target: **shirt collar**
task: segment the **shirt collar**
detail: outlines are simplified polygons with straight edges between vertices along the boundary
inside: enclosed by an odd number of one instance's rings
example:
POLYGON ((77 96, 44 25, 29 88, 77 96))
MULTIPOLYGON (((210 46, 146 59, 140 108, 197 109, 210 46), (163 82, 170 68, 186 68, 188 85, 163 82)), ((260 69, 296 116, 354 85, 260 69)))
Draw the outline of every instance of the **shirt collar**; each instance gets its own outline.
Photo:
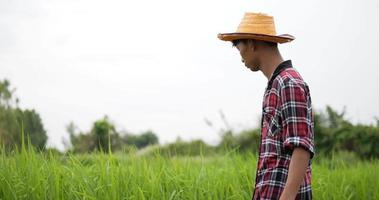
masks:
POLYGON ((271 85, 274 79, 284 70, 288 68, 292 68, 292 64, 291 60, 286 60, 288 61, 284 61, 280 64, 278 66, 274 71, 268 83, 268 87, 271 87, 271 85))

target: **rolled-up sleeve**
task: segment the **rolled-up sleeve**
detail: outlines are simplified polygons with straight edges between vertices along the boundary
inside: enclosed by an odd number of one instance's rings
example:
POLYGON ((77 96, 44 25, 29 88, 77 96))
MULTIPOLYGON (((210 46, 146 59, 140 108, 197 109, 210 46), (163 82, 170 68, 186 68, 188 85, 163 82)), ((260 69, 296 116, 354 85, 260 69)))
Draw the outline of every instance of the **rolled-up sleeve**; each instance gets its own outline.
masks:
POLYGON ((310 152, 311 159, 314 155, 314 144, 313 121, 312 110, 308 87, 305 84, 292 81, 288 81, 283 84, 280 91, 281 103, 281 109, 283 130, 282 134, 283 140, 283 144, 285 149, 291 151, 296 147, 300 147, 310 152))

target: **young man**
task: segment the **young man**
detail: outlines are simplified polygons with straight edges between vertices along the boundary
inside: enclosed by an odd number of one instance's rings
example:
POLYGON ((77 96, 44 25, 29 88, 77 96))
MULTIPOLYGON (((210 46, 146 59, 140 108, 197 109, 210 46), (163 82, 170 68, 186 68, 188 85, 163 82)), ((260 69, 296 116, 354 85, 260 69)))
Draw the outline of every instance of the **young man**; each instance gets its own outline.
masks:
POLYGON ((313 118, 310 93, 307 85, 297 71, 293 68, 290 60, 284 61, 277 47, 277 43, 283 43, 293 41, 294 37, 288 34, 282 35, 276 35, 273 17, 259 13, 246 13, 236 32, 232 33, 218 34, 219 39, 226 41, 231 41, 235 47, 239 50, 242 60, 246 67, 253 71, 261 71, 267 77, 268 81, 263 101, 261 132, 261 137, 254 192, 253 197, 254 200, 278 199, 282 200, 305 199, 312 199, 311 180, 311 160, 314 154, 314 143, 313 118))

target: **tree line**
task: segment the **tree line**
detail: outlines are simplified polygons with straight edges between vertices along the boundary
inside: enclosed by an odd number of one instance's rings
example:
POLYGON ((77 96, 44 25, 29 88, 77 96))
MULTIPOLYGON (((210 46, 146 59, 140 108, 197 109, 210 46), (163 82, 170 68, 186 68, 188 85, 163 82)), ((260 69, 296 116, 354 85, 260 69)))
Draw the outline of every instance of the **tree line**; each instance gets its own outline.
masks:
MULTIPOLYGON (((118 130, 108 117, 106 116, 94 122, 90 130, 86 131, 79 131, 79 128, 72 122, 67 125, 66 129, 70 139, 66 144, 67 151, 75 153, 87 153, 99 151, 107 152, 114 151, 130 150, 132 148, 137 150, 153 145, 151 152, 159 151, 163 155, 194 155, 222 153, 227 149, 232 149, 241 152, 257 152, 260 140, 260 128, 253 128, 237 132, 232 129, 224 116, 221 112, 221 118, 225 123, 226 129, 219 130, 221 140, 219 144, 215 146, 211 146, 200 140, 188 141, 184 141, 179 138, 173 143, 165 145, 159 145, 159 138, 153 131, 148 130, 140 134, 134 134, 127 132, 118 130)), ((363 159, 379 158, 379 121, 377 118, 375 124, 355 124, 346 119, 345 111, 339 112, 328 105, 324 110, 316 111, 314 115, 314 123, 316 154, 322 154, 327 155, 333 152, 349 152, 363 159)), ((8 80, 0 81, 0 143, 5 149, 10 150, 21 147, 22 139, 21 132, 25 132, 25 143, 29 142, 32 145, 37 149, 42 151, 46 149, 46 143, 48 138, 41 119, 38 113, 33 109, 22 109, 18 106, 19 100, 14 94, 15 89, 11 87, 8 80)), ((212 122, 206 121, 210 126, 212 122)))
POLYGON ((39 114, 33 109, 22 109, 18 107, 19 99, 14 97, 15 89, 11 88, 9 80, 2 80, 0 83, 0 143, 4 148, 8 150, 21 147, 22 141, 22 136, 21 131, 23 130, 29 136, 24 138, 26 144, 27 142, 28 138, 33 145, 33 146, 39 150, 41 150, 45 148, 48 137, 39 114))
MULTIPOLYGON (((379 158, 379 121, 377 118, 375 124, 354 124, 346 118, 346 113, 345 109, 340 112, 327 105, 324 110, 319 110, 314 113, 314 130, 315 136, 314 140, 317 154, 325 156, 330 156, 334 153, 343 152, 347 152, 353 154, 358 157, 364 159, 379 158)), ((222 133, 222 139, 220 145, 246 152, 247 151, 258 151, 260 136, 260 129, 258 128, 241 131, 240 133, 235 133, 230 129, 222 133)))
POLYGON ((158 144, 159 142, 157 135, 151 130, 146 131, 141 134, 134 134, 116 130, 115 126, 106 115, 103 118, 94 122, 90 131, 85 132, 79 131, 76 125, 72 122, 65 128, 69 134, 70 138, 70 144, 66 145, 68 150, 74 153, 89 153, 95 151, 109 152, 114 151, 126 150, 131 147, 136 147, 134 148, 141 149, 150 145, 158 144))

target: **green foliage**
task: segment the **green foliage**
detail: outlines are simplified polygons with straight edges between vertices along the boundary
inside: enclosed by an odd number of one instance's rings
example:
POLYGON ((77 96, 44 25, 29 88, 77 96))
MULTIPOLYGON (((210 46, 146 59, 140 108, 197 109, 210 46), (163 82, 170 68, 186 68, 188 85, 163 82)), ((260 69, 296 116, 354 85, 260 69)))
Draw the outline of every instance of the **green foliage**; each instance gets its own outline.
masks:
POLYGON ((18 107, 18 99, 14 97, 14 89, 11 89, 9 81, 5 80, 0 82, 0 142, 7 150, 11 150, 15 147, 20 147, 22 142, 21 134, 22 128, 26 135, 25 140, 30 139, 31 144, 35 146, 39 150, 44 149, 48 138, 41 119, 38 113, 34 110, 22 109, 18 107))
POLYGON ((330 152, 336 152, 340 151, 353 152, 358 156, 363 159, 372 158, 379 158, 379 152, 378 148, 379 142, 379 124, 371 125, 353 124, 346 119, 345 118, 345 110, 339 113, 327 105, 326 112, 320 112, 315 115, 315 139, 316 151, 324 155, 330 156, 330 152))
POLYGON ((95 122, 91 131, 91 132, 94 136, 96 145, 96 149, 100 151, 110 152, 111 146, 111 135, 113 135, 117 134, 113 125, 114 124, 111 124, 106 116, 104 118, 95 122))
POLYGON ((221 134, 221 141, 218 146, 219 146, 220 149, 230 149, 239 148, 239 146, 238 142, 239 142, 233 133, 232 130, 228 130, 221 134))
POLYGON ((170 156, 192 156, 207 155, 211 155, 216 153, 216 147, 211 146, 206 144, 206 143, 201 140, 195 140, 188 142, 182 141, 179 137, 176 142, 168 144, 159 148, 155 149, 154 153, 159 153, 160 155, 172 157, 170 156))
POLYGON ((258 151, 259 146, 260 142, 260 129, 254 129, 250 130, 245 130, 239 133, 236 137, 239 145, 239 149, 246 152, 253 152, 258 151))
POLYGON ((119 135, 116 131, 114 126, 109 120, 106 116, 104 118, 99 120, 95 121, 92 128, 90 132, 86 133, 80 132, 77 133, 77 129, 74 123, 72 122, 65 128, 69 134, 71 143, 71 151, 77 153, 86 153, 96 151, 111 152, 112 149, 117 150, 120 148, 120 142, 121 140, 119 135))
MULTIPOLYGON (((345 110, 338 112, 328 105, 325 110, 314 113, 314 125, 316 153, 321 155, 330 156, 332 152, 347 152, 352 153, 362 159, 366 159, 379 158, 379 118, 375 125, 354 124, 345 118, 345 110)), ((7 79, 0 82, 0 143, 7 150, 13 150, 15 147, 20 148, 22 142, 26 143, 29 137, 30 143, 39 150, 44 149, 48 138, 41 119, 39 115, 35 110, 23 109, 18 107, 19 100, 14 95, 15 89, 11 88, 10 82, 7 79), (21 136, 22 126, 26 136, 24 142, 21 136)), ((158 144, 159 140, 155 133, 151 131, 147 131, 141 134, 122 133, 118 132, 112 122, 106 116, 99 120, 95 121, 90 131, 86 132, 78 131, 74 124, 70 123, 67 127, 71 143, 70 151, 78 153, 85 153, 97 151, 109 152, 135 148, 139 149, 158 144)), ((164 155, 210 155, 216 153, 222 153, 231 149, 240 152, 248 152, 257 153, 260 141, 260 129, 247 129, 235 134, 222 111, 220 112, 221 119, 226 128, 220 130, 221 141, 217 147, 210 146, 200 140, 191 141, 191 142, 178 141, 160 148, 164 155)), ((207 119, 206 123, 213 128, 213 124, 207 119)))
POLYGON ((9 81, 5 79, 6 80, 0 81, 0 105, 7 107, 10 106, 10 105, 12 98, 14 90, 11 90, 10 87, 10 83, 9 81))
POLYGON ((259 147, 260 139, 260 129, 247 129, 249 130, 244 130, 236 134, 235 134, 230 130, 229 130, 222 134, 222 138, 221 141, 218 146, 218 150, 222 152, 223 150, 234 149, 240 152, 257 152, 259 147))
MULTIPOLYGON (((379 158, 379 132, 379 120, 373 125, 354 124, 345 119, 345 111, 338 112, 329 106, 328 105, 324 111, 316 112, 314 116, 314 126, 316 153, 321 155, 330 157, 332 152, 350 152, 363 159, 379 158)), ((260 129, 255 129, 245 130, 238 133, 233 133, 232 129, 228 129, 221 133, 221 141, 218 147, 220 149, 235 149, 242 152, 257 152, 259 147, 260 139, 260 129)), ((225 116, 221 117, 225 120, 225 116)))
POLYGON ((122 134, 117 131, 113 123, 106 116, 102 119, 98 120, 94 122, 92 129, 88 132, 77 132, 77 128, 72 121, 66 128, 67 132, 68 132, 70 137, 71 145, 70 151, 77 153, 87 153, 97 151, 109 152, 114 151, 119 151, 129 149, 133 146, 139 149, 143 148, 150 145, 158 144, 159 140, 155 133, 151 131, 147 131, 139 135, 129 134, 131 133, 122 134))
POLYGON ((19 122, 23 123, 23 126, 24 130, 27 134, 31 141, 31 144, 40 150, 45 148, 46 143, 48 138, 45 130, 43 126, 42 121, 38 113, 34 110, 27 110, 29 109, 23 110, 22 110, 18 108, 13 111, 15 112, 19 122))
MULTIPOLYGON (((0 199, 26 199, 30 200, 51 199, 168 199, 251 199, 254 182, 254 175, 257 159, 254 154, 237 154, 233 152, 228 152, 224 155, 189 157, 167 157, 157 153, 152 156, 138 156, 134 154, 108 154, 100 153, 72 155, 73 154, 37 153, 30 148, 19 152, 6 154, 0 149, 0 199)), ((379 193, 377 185, 379 185, 379 160, 370 161, 348 162, 340 159, 339 154, 329 159, 323 159, 313 165, 313 178, 312 186, 314 198, 322 200, 327 199, 379 199, 379 193)))
POLYGON ((126 134, 123 138, 123 140, 126 144, 137 147, 138 148, 143 148, 149 145, 159 144, 158 143, 159 139, 158 138, 151 130, 145 132, 140 135, 126 134))

